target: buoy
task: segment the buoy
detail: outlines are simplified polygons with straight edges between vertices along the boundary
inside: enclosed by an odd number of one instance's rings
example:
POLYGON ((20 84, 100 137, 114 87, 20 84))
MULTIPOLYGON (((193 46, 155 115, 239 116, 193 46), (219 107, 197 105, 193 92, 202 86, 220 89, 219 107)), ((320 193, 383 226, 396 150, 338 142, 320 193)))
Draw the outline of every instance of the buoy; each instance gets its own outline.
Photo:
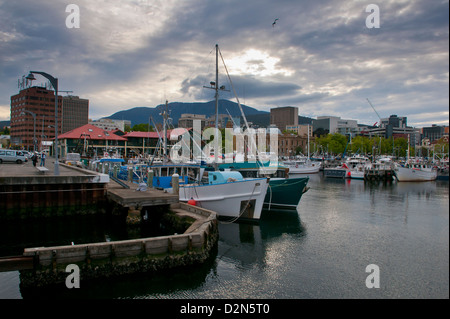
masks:
POLYGON ((347 175, 349 177, 351 177, 351 172, 348 172, 347 175))
POLYGON ((196 202, 197 204, 196 200, 195 200, 191 198, 192 199, 188 200, 187 204, 188 202, 189 205, 196 206, 196 202))

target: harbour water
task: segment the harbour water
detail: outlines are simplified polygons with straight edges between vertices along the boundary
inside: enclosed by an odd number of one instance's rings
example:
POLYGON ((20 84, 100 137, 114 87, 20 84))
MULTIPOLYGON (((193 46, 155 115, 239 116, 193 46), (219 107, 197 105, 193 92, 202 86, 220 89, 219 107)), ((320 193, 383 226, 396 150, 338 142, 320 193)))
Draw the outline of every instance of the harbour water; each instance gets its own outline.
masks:
MULTIPOLYGON (((299 299, 358 298, 383 299, 406 298, 449 298, 449 183, 445 181, 418 183, 368 183, 361 180, 344 180, 324 179, 321 173, 310 175, 309 190, 302 198, 297 212, 265 212, 259 225, 220 223, 219 228, 219 241, 216 254, 210 261, 200 267, 153 276, 143 275, 117 278, 93 282, 82 282, 79 289, 56 288, 34 291, 21 291, 19 284, 19 272, 0 273, 0 299, 59 298, 202 299, 299 299), (366 279, 371 273, 366 271, 367 265, 377 265, 379 269, 380 288, 370 288, 366 287, 366 279)), ((77 233, 77 240, 83 241, 83 236, 106 237, 112 240, 130 235, 111 226, 77 233)), ((40 228, 42 238, 54 238, 48 234, 56 232, 67 233, 61 224, 54 227, 40 228)), ((8 241, 13 244, 15 236, 21 236, 19 232, 9 232, 8 241)), ((2 236, 3 245, 6 239, 2 236)))

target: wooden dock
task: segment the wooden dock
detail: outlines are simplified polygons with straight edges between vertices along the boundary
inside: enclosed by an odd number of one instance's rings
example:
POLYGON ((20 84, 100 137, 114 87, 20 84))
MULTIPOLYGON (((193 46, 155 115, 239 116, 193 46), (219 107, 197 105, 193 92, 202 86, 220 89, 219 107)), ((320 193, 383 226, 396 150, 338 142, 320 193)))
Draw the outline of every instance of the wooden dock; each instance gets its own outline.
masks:
POLYGON ((144 191, 138 191, 138 185, 133 183, 121 181, 131 188, 127 189, 112 181, 107 185, 107 195, 108 199, 113 201, 122 206, 127 208, 138 207, 142 207, 166 205, 174 204, 179 202, 179 197, 176 195, 152 188, 148 188, 144 191))

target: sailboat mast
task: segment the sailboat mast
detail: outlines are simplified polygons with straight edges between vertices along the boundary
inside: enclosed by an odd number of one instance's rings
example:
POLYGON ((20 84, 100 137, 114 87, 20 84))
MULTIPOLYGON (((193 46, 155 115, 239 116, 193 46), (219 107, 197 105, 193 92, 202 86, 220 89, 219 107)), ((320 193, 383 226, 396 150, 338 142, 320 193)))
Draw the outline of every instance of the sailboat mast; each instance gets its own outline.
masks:
POLYGON ((215 141, 215 149, 214 153, 215 159, 215 165, 219 164, 218 163, 218 149, 219 145, 218 140, 218 113, 219 95, 219 91, 218 66, 218 45, 217 43, 215 47, 216 49, 216 71, 215 92, 215 141))
POLYGON ((308 123, 307 130, 307 143, 308 141, 307 148, 308 155, 307 159, 309 162, 310 158, 310 127, 308 123))
POLYGON ((163 163, 166 164, 167 162, 167 125, 168 107, 168 102, 166 99, 165 109, 163 112, 163 152, 164 152, 163 159, 163 163))

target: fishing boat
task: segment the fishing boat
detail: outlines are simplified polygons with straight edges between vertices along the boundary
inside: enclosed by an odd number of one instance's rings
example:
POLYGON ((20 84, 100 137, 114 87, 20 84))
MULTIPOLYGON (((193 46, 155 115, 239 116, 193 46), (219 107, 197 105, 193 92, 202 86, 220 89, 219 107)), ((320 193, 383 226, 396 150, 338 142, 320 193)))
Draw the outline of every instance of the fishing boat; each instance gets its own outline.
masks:
POLYGON ((304 159, 294 160, 284 161, 283 164, 284 165, 289 168, 289 173, 292 174, 314 174, 319 172, 321 167, 321 162, 314 162, 306 158, 302 158, 304 159))
POLYGON ((394 171, 396 177, 399 182, 414 182, 429 181, 433 181, 437 179, 437 171, 432 165, 424 163, 419 163, 409 160, 403 165, 397 164, 394 171))
MULTIPOLYGON (((437 179, 437 169, 431 165, 420 160, 414 160, 410 158, 409 151, 408 147, 407 154, 407 158, 405 163, 403 164, 396 163, 394 172, 396 177, 399 182, 414 182, 433 181, 437 179)), ((409 144, 410 138, 408 134, 408 146, 409 144)))
POLYGON ((341 165, 333 167, 326 167, 323 169, 324 177, 329 178, 342 178, 342 179, 346 177, 349 170, 348 166, 344 163, 341 164, 341 165))
POLYGON ((234 221, 239 220, 259 220, 261 216, 264 201, 269 183, 269 178, 256 178, 244 179, 241 173, 234 171, 210 171, 208 174, 208 184, 199 184, 195 183, 180 185, 179 192, 179 201, 186 202, 217 212, 220 218, 234 221))
POLYGON ((319 172, 321 168, 321 162, 318 161, 316 162, 311 161, 310 156, 310 130, 308 124, 307 135, 307 157, 303 156, 296 160, 292 160, 284 161, 283 164, 289 168, 289 174, 314 174, 319 172))
POLYGON ((369 158, 356 154, 347 159, 346 164, 348 168, 346 175, 347 178, 356 179, 364 179, 365 177, 365 171, 367 167, 368 164, 370 163, 369 158))
POLYGON ((309 177, 303 177, 295 178, 289 177, 290 169, 285 166, 268 162, 262 163, 258 161, 256 162, 240 162, 224 164, 219 165, 219 169, 230 170, 236 171, 240 173, 245 177, 270 177, 267 193, 264 199, 264 209, 269 210, 281 209, 286 210, 296 210, 304 193, 308 191, 307 184, 309 180, 309 177))

